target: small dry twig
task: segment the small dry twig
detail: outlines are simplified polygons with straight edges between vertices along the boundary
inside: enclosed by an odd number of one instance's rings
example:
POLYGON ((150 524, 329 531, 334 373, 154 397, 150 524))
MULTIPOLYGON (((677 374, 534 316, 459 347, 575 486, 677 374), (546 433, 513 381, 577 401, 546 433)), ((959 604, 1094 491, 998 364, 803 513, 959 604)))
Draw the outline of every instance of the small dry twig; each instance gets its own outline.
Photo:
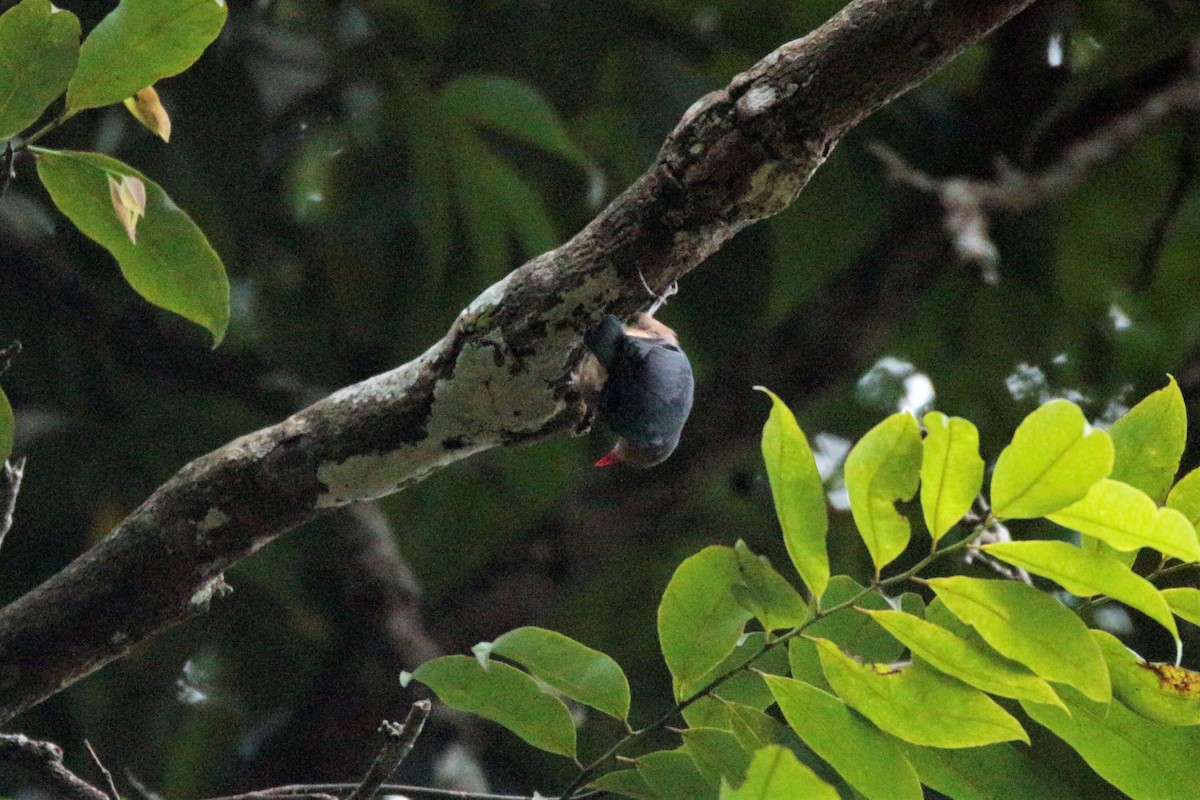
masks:
POLYGON ((369 800, 375 796, 381 786, 411 751, 422 730, 431 709, 430 700, 420 700, 413 703, 403 724, 399 725, 384 720, 379 728, 387 740, 358 787, 347 800, 369 800))

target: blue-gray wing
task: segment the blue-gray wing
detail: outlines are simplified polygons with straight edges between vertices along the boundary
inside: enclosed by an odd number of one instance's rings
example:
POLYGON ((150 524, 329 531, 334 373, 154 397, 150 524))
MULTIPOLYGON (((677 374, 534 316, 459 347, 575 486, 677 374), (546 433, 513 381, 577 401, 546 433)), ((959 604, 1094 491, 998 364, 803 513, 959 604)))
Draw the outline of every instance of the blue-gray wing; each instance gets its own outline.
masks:
POLYGON ((681 349, 660 339, 649 339, 625 335, 618 344, 601 397, 600 416, 619 435, 627 439, 629 444, 640 449, 664 450, 663 459, 674 448, 692 407, 694 380, 689 360, 681 349))

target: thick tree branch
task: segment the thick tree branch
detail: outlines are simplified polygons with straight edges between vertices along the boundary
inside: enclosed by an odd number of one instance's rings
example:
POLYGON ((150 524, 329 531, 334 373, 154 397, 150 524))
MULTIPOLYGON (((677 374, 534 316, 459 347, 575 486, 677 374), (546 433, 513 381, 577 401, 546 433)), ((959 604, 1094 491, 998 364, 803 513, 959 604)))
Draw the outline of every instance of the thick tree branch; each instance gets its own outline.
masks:
POLYGON ((53 796, 69 800, 109 800, 105 793, 78 777, 64 766, 62 749, 51 742, 33 740, 21 734, 0 734, 0 765, 12 765, 18 767, 39 784, 50 791, 53 796))
POLYGON ((927 77, 1032 0, 857 0, 812 34, 782 47, 691 107, 666 141, 652 168, 568 243, 529 262, 484 292, 458 318, 444 338, 410 363, 337 392, 279 424, 245 436, 185 466, 102 542, 58 574, 0 612, 0 720, 5 720, 113 659, 153 633, 205 610, 229 565, 322 510, 405 488, 457 460, 492 447, 534 441, 582 428, 588 415, 569 377, 580 356, 580 335, 606 312, 629 313, 644 300, 639 273, 657 290, 689 272, 744 227, 786 208, 849 128, 927 77))

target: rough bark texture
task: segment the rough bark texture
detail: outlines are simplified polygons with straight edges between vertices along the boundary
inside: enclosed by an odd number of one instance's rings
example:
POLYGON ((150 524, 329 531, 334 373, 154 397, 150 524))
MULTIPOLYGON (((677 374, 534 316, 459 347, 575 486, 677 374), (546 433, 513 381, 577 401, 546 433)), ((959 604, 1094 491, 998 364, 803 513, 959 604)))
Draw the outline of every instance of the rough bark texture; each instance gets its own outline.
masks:
POLYGON ((572 386, 571 373, 580 356, 580 336, 605 313, 629 314, 645 301, 639 271, 651 287, 663 287, 699 264, 739 230, 788 206, 850 127, 915 85, 1033 0, 857 0, 812 34, 782 46, 722 89, 697 101, 671 133, 653 166, 581 232, 562 246, 527 263, 481 294, 457 319, 444 337, 411 363, 341 390, 279 424, 242 437, 186 466, 94 548, 51 579, 0 612, 0 722, 9 718, 108 662, 153 633, 203 611, 222 588, 223 569, 324 509, 402 489, 457 460, 492 447, 531 441, 586 428, 589 412, 572 386))

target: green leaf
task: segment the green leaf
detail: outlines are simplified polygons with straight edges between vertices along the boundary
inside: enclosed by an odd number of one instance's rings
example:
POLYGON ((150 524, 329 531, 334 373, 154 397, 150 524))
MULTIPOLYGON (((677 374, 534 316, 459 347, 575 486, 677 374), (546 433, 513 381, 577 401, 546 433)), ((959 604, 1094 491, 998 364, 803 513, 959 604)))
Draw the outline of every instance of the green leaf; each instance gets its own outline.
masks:
POLYGON ((918 661, 903 669, 895 669, 882 665, 862 664, 846 655, 832 642, 820 638, 817 642, 826 678, 842 700, 868 718, 882 730, 904 741, 927 746, 953 748, 978 746, 1012 740, 1030 741, 1019 722, 985 694, 918 661), (929 709, 937 709, 937 714, 930 714, 929 709))
POLYGON ((560 633, 536 627, 522 627, 504 634, 486 648, 489 653, 499 655, 523 665, 532 674, 557 691, 583 704, 620 719, 627 719, 630 703, 630 691, 627 679, 617 662, 607 655, 584 645, 560 633))
POLYGON ((1200 727, 1171 727, 1155 723, 1132 712, 1119 702, 1104 703, 1090 700, 1069 689, 1064 689, 1062 696, 1069 710, 1022 701, 1022 707, 1030 717, 1053 732, 1079 753, 1097 774, 1135 800, 1192 800, 1200 796, 1200 772, 1195 769, 1195 754, 1200 751, 1200 727))
POLYGON ((767 681, 788 724, 811 749, 831 766, 853 787, 870 800, 922 800, 923 794, 916 773, 904 757, 894 740, 857 716, 838 698, 803 682, 783 677, 767 676, 767 681))
POLYGON ((909 522, 895 509, 895 502, 911 500, 917 489, 921 470, 922 445, 919 426, 911 414, 899 413, 890 416, 866 434, 852 449, 845 462, 844 475, 853 517, 878 572, 903 552, 909 541, 911 532, 909 522))
POLYGON ((485 145, 470 131, 457 131, 458 126, 450 125, 444 133, 449 146, 453 179, 452 187, 462 219, 462 225, 476 260, 488 275, 507 272, 510 266, 509 233, 502 202, 492 184, 480 176, 475 163, 494 164, 495 157, 486 152, 485 145))
POLYGON ((745 782, 736 790, 723 781, 720 792, 720 800, 827 800, 838 800, 839 794, 834 788, 820 779, 807 767, 802 764, 790 750, 777 745, 769 745, 755 753, 747 771, 745 782))
POLYGON ((781 742, 792 735, 789 729, 773 717, 761 710, 735 702, 724 702, 731 724, 731 731, 737 738, 743 749, 752 753, 769 744, 781 742))
POLYGON ((920 595, 913 592, 905 592, 898 598, 898 606, 899 610, 922 619, 924 618, 926 609, 924 600, 920 595))
POLYGON ((406 86, 409 96, 429 109, 429 113, 406 115, 402 123, 408 126, 409 157, 406 164, 409 189, 412 197, 411 212, 415 227, 427 247, 430 277, 441 278, 447 264, 453 239, 451 151, 443 131, 444 120, 438 112, 432 97, 423 86, 418 86, 414 80, 411 86, 406 86))
POLYGON ((1011 442, 1001 453, 995 467, 991 489, 993 512, 998 518, 1030 518, 1044 516, 1067 506, 1083 497, 1091 486, 1112 472, 1113 446, 1108 434, 1089 425, 1078 406, 1066 400, 1058 399, 1046 403, 1026 417, 1018 427, 1011 442))
POLYGON ((923 441, 923 454, 921 470, 921 501, 926 524, 935 542, 959 522, 970 509, 982 486, 984 463, 979 454, 979 436, 976 427, 966 419, 947 416, 939 412, 928 412, 922 420, 928 432, 923 441))
POLYGON ((828 522, 824 490, 812 451, 793 414, 778 396, 759 385, 756 389, 769 395, 772 401, 772 409, 763 429, 761 446, 777 514, 788 553, 796 569, 814 597, 819 597, 825 592, 830 573, 826 544, 828 522))
POLYGON ((1195 625, 1200 626, 1200 589, 1184 587, 1178 587, 1161 590, 1161 594, 1175 615, 1195 625))
POLYGON ((815 641, 807 637, 797 637, 788 641, 789 670, 792 677, 822 689, 832 691, 825 679, 815 641))
POLYGON ((454 180, 454 189, 474 254, 481 265, 490 272, 507 270, 510 261, 509 244, 510 235, 518 241, 527 255, 538 254, 555 246, 559 239, 541 198, 514 169, 489 150, 485 142, 472 130, 460 123, 450 125, 443 133, 450 145, 454 180))
POLYGON ((676 699, 680 700, 703 686, 699 679, 732 652, 752 615, 737 603, 732 592, 732 586, 742 580, 736 552, 729 547, 710 546, 679 564, 666 589, 658 610, 658 632, 662 651, 672 676, 676 699))
POLYGON ((461 76, 447 84, 440 94, 439 104, 446 113, 453 114, 479 127, 489 129, 561 157, 585 170, 591 170, 591 162, 574 144, 553 108, 538 91, 527 83, 496 75, 461 76))
POLYGON ((635 769, 627 769, 610 772, 587 784, 587 788, 607 792, 636 800, 658 800, 659 795, 651 789, 640 772, 635 769))
POLYGON ((178 74, 193 64, 220 32, 225 22, 227 11, 223 0, 123 0, 89 33, 80 50, 78 65, 67 89, 66 107, 70 113, 119 102, 164 78, 178 74))
POLYGON ((0 142, 9 138, 35 123, 51 102, 63 92, 75 69, 79 51, 80 25, 74 14, 54 7, 48 0, 23 0, 0 16, 0 142))
POLYGON ((807 605, 793 586, 776 571, 765 557, 754 554, 741 539, 735 545, 742 580, 732 587, 734 596, 741 605, 755 615, 766 631, 789 630, 803 624, 811 615, 807 605))
POLYGON ((522 671, 501 662, 490 662, 486 670, 472 657, 456 655, 438 658, 425 662, 410 675, 433 690, 443 702, 454 708, 476 714, 496 722, 533 746, 551 753, 573 757, 576 753, 576 732, 568 709, 560 699, 542 690, 535 680, 522 671))
POLYGON ((100 244, 115 257, 126 280, 144 299, 201 325, 213 334, 214 346, 223 338, 230 316, 230 292, 224 266, 202 232, 159 186, 132 168, 112 158, 94 153, 49 150, 32 146, 37 158, 37 171, 56 206, 87 236, 100 244), (137 243, 133 244, 114 208, 109 189, 109 176, 128 176, 142 181, 146 193, 145 216, 137 227, 137 243))
POLYGON ((1000 580, 984 580, 957 576, 931 579, 927 582, 951 613, 974 628, 987 643, 1002 654, 1025 665, 1045 680, 1068 684, 1103 703, 1111 698, 1111 689, 1103 657, 1083 622, 1067 608, 1043 592, 1022 583, 1000 580))
POLYGON ((1048 800, 1079 800, 1078 794, 1023 752, 1008 744, 995 744, 983 747, 960 750, 904 745, 904 753, 919 775, 922 783, 940 793, 956 800, 1048 800))
POLYGON ((691 728, 681 732, 685 744, 684 748, 694 762, 699 772, 706 782, 714 786, 719 786, 723 779, 736 782, 743 780, 751 760, 751 754, 743 748, 737 737, 729 731, 711 728, 691 728))
POLYGON ((1166 505, 1170 508, 1180 511, 1191 522, 1194 527, 1200 526, 1200 467, 1186 474, 1172 489, 1167 498, 1166 505))
MULTIPOLYGON (((756 658, 751 668, 735 673, 713 692, 722 699, 762 709, 773 703, 773 697, 763 682, 760 673, 786 674, 788 667, 787 657, 783 647, 774 647, 771 651, 756 658)), ((765 634, 757 631, 745 635, 725 658, 693 683, 697 689, 736 668, 763 651, 766 639, 765 634)))
POLYGON ((1018 541, 984 545, 983 550, 1009 563, 1056 582, 1069 592, 1081 597, 1088 597, 1104 594, 1142 612, 1164 626, 1178 642, 1179 636, 1175 621, 1166 601, 1153 585, 1116 560, 1100 552, 1084 550, 1062 541, 1018 541))
MULTIPOLYGON (((849 652, 866 661, 885 663, 899 659, 903 652, 904 646, 870 618, 856 611, 854 607, 849 607, 827 615, 807 628, 806 634, 813 637, 830 639, 849 652)), ((830 608, 860 594, 864 588, 848 576, 839 575, 833 577, 821 602, 822 608, 830 608)), ((878 610, 894 608, 878 591, 870 591, 855 602, 855 607, 878 610)))
POLYGON ((1151 547, 1165 555, 1188 561, 1200 561, 1200 546, 1195 529, 1182 512, 1172 508, 1159 508, 1149 496, 1132 486, 1106 478, 1094 484, 1082 500, 1047 516, 1053 522, 1096 538, 1121 551, 1135 550, 1141 547, 1151 547))
POLYGON ((699 698, 693 703, 682 710, 681 714, 689 727, 696 728, 704 727, 731 730, 732 726, 727 706, 724 700, 714 695, 707 695, 699 698))
POLYGON ((1056 704, 1061 702, 1052 688, 1022 665, 1002 656, 978 638, 964 639, 938 625, 899 611, 864 611, 909 648, 915 658, 919 658, 945 673, 986 692, 1000 696, 1056 704))
POLYGON ((1147 494, 1157 503, 1162 501, 1172 483, 1185 447, 1187 422, 1184 398, 1174 378, 1169 376, 1168 386, 1150 394, 1114 423, 1109 430, 1115 453, 1112 478, 1134 486, 1147 494))
POLYGON ((1091 630, 1104 655, 1112 681, 1114 697, 1132 711, 1150 720, 1173 726, 1187 726, 1200 725, 1200 674, 1168 663, 1151 664, 1126 647, 1115 637, 1105 631, 1091 630))
POLYGON ((665 798, 689 798, 689 800, 703 800, 716 797, 717 793, 716 789, 705 781, 684 748, 674 750, 654 752, 640 757, 636 761, 637 770, 649 788, 659 796, 665 798))
POLYGON ((14 444, 15 420, 11 405, 4 392, 0 388, 0 468, 2 468, 5 461, 11 456, 14 444))

